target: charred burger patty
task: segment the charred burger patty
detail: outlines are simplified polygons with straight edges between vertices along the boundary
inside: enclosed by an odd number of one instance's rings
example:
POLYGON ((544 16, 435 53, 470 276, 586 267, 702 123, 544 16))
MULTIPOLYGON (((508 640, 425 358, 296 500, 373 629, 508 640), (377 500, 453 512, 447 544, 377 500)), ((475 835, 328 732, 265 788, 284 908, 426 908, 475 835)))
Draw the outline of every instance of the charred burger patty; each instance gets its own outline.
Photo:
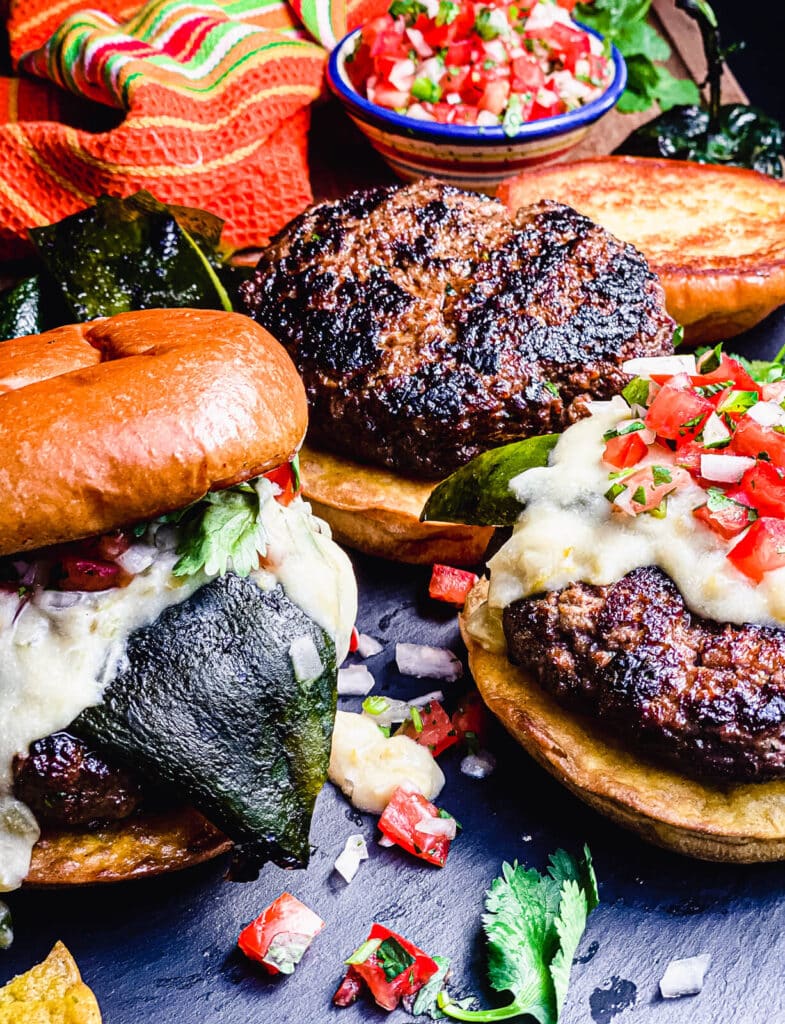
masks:
POLYGON ((670 352, 674 323, 664 310, 662 289, 639 252, 567 206, 546 201, 518 212, 514 220, 501 202, 430 181, 405 187, 376 188, 312 207, 285 229, 263 254, 253 278, 244 287, 245 310, 285 345, 304 377, 310 405, 310 437, 328 449, 418 477, 440 478, 482 451, 533 434, 558 431, 579 416, 586 397, 609 398, 628 381, 620 367, 626 358, 670 352))
POLYGON ((739 626, 719 623, 691 615, 672 580, 657 567, 636 569, 608 587, 575 582, 564 588, 514 602, 504 610, 503 621, 510 659, 525 669, 564 705, 580 710, 694 775, 740 781, 779 778, 785 775, 785 632, 776 628, 749 624, 739 626))

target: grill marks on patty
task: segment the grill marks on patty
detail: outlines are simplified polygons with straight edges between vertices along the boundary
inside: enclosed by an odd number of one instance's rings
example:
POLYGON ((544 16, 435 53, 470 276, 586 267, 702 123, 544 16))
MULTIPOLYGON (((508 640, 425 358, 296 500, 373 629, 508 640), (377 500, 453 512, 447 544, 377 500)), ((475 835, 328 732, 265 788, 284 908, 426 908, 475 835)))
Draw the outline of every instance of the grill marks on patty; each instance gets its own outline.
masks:
POLYGON ((691 615, 671 578, 655 567, 646 567, 632 572, 613 585, 601 587, 576 582, 561 590, 517 601, 505 609, 503 621, 511 660, 524 668, 563 704, 585 713, 612 729, 614 734, 640 743, 643 749, 676 764, 681 772, 730 780, 763 780, 785 776, 785 631, 768 626, 720 624, 691 615))
POLYGON ((669 353, 674 325, 664 309, 662 290, 640 254, 567 206, 545 202, 519 212, 514 221, 500 202, 429 181, 402 188, 379 188, 311 208, 284 230, 263 254, 253 279, 244 286, 245 309, 286 346, 304 377, 311 406, 311 437, 332 450, 416 476, 441 478, 483 450, 526 436, 559 430, 580 416, 586 397, 608 398, 627 382, 620 365, 627 357, 669 353))

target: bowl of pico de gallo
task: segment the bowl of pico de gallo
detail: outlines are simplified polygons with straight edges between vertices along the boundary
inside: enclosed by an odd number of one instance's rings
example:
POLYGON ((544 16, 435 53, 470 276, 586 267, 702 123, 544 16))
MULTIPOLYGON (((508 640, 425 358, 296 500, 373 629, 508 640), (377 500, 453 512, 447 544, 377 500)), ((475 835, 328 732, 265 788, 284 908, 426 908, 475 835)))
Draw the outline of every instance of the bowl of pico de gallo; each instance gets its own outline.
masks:
POLYGON ((492 192, 501 180, 531 166, 556 160, 576 145, 599 119, 614 107, 626 85, 626 66, 617 49, 571 18, 575 0, 392 0, 388 12, 348 34, 332 52, 328 67, 328 82, 351 118, 399 177, 409 181, 432 175, 457 186, 492 192))

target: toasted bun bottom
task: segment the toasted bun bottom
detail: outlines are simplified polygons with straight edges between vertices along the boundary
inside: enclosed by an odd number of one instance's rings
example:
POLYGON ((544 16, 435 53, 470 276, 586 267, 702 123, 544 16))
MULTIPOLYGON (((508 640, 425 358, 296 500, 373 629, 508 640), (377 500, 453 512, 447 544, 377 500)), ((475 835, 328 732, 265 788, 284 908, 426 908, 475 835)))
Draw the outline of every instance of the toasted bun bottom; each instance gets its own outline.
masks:
POLYGON ((345 458, 304 446, 300 454, 304 495, 311 503, 315 513, 329 523, 337 542, 368 554, 396 561, 417 564, 441 563, 471 565, 480 561, 494 532, 492 527, 476 527, 418 521, 420 513, 436 483, 405 478, 387 470, 359 464, 345 458))
POLYGON ((484 701, 512 735, 541 766, 593 808, 652 843, 702 860, 751 863, 785 859, 785 781, 723 785, 701 782, 635 757, 633 753, 600 732, 589 719, 564 709, 526 673, 510 663, 505 655, 486 651, 472 638, 466 627, 466 618, 487 596, 487 581, 482 581, 471 591, 460 626, 469 654, 470 668, 484 701))
POLYGON ((116 882, 152 876, 196 865, 228 851, 233 843, 197 812, 190 808, 178 808, 142 814, 94 831, 64 830, 46 830, 34 848, 31 866, 24 884, 38 886, 56 886, 116 882))

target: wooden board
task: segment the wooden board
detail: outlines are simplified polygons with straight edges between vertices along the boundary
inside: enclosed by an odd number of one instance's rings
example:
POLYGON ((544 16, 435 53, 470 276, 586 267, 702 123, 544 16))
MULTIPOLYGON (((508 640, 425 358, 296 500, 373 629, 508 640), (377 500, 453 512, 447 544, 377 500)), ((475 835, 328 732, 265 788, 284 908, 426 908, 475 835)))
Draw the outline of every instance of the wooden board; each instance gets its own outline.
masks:
MULTIPOLYGON (((339 197, 354 189, 396 182, 397 178, 343 113, 335 100, 314 107, 310 151, 312 185, 316 200, 339 197)), ((706 70, 700 33, 694 21, 675 7, 674 0, 653 0, 650 21, 669 42, 673 53, 666 66, 678 77, 703 82, 706 70)), ((634 129, 654 117, 657 112, 656 107, 641 113, 625 114, 614 111, 601 121, 578 146, 562 159, 569 160, 611 153, 634 129)), ((747 97, 731 71, 726 68, 722 81, 724 102, 747 102, 747 97)))

